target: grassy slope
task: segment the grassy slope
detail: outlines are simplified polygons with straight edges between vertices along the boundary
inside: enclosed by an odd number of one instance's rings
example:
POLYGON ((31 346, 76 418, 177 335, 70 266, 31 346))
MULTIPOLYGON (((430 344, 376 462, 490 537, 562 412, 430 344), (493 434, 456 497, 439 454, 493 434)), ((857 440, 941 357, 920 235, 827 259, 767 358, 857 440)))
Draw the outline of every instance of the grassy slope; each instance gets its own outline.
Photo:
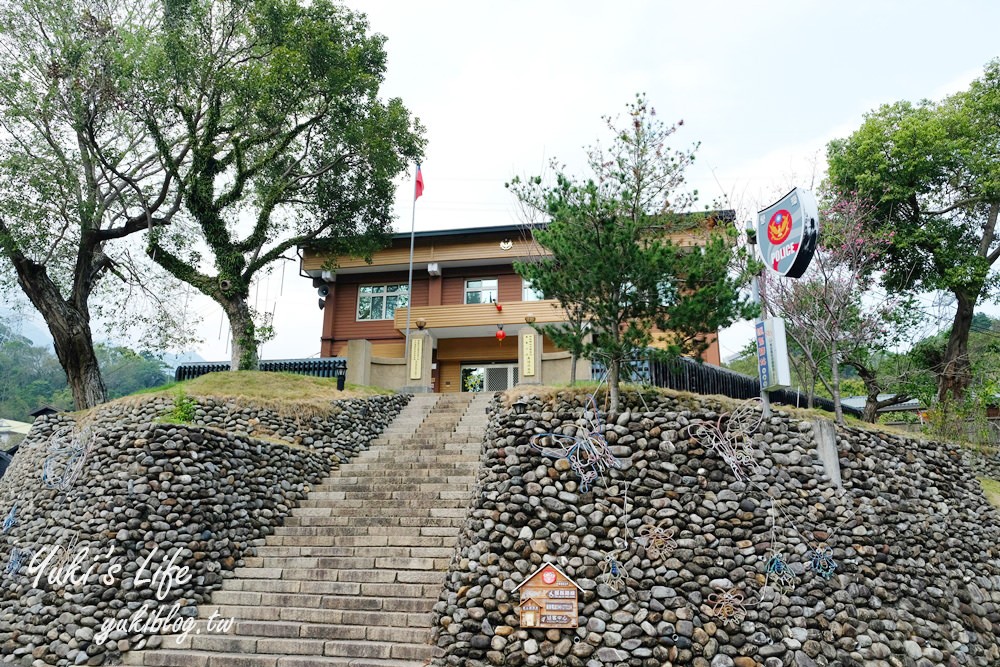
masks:
POLYGON ((273 410, 281 414, 296 414, 305 416, 329 413, 332 406, 330 401, 394 393, 386 390, 348 385, 344 391, 337 391, 336 378, 323 378, 286 373, 250 371, 212 373, 190 380, 140 392, 118 400, 127 401, 143 400, 153 396, 183 396, 234 400, 239 404, 257 406, 273 410))
POLYGON ((985 493, 988 500, 997 507, 1000 508, 1000 481, 984 478, 979 478, 985 493))

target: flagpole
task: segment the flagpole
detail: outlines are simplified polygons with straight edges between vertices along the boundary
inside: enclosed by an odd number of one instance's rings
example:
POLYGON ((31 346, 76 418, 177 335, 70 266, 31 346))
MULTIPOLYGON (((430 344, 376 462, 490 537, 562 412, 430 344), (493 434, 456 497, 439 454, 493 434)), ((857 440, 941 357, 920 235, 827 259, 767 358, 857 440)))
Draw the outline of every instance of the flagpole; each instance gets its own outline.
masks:
MULTIPOLYGON (((415 209, 417 197, 417 176, 420 170, 420 166, 418 162, 414 180, 413 199, 411 221, 410 250, 408 272, 407 313, 404 349, 404 360, 408 360, 410 355, 411 314, 413 305, 412 300, 413 267, 414 253, 415 227, 415 209)), ((408 378, 409 369, 405 370, 408 378)))

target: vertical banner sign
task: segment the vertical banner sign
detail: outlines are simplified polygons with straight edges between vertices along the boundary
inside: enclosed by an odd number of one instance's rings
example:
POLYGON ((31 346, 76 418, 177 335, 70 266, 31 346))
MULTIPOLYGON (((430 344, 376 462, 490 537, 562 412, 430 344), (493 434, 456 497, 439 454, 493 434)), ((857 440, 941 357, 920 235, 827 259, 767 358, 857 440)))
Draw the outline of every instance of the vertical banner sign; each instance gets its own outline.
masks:
POLYGON ((762 389, 769 391, 785 387, 791 386, 790 369, 784 323, 781 318, 770 318, 756 323, 756 336, 759 376, 762 389))
POLYGON ((765 389, 770 386, 770 369, 768 357, 766 334, 766 329, 764 321, 758 321, 755 326, 758 361, 758 370, 761 389, 765 389))
POLYGON ((410 380, 417 380, 421 378, 422 364, 422 348, 423 338, 419 336, 411 339, 410 360, 410 380))
POLYGON ((524 359, 523 375, 527 377, 533 377, 535 374, 535 334, 529 334, 522 337, 522 352, 524 359))
POLYGON ((797 278, 802 276, 815 253, 819 230, 819 219, 816 201, 811 192, 796 188, 776 202, 758 213, 757 237, 763 262, 767 268, 782 277, 797 278))

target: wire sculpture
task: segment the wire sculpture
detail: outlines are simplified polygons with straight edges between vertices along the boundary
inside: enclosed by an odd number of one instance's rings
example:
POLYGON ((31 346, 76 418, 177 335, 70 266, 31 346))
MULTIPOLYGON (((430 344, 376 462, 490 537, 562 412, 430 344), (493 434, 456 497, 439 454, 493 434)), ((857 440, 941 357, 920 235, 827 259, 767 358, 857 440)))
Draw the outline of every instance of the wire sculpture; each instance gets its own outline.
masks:
POLYGON ((578 429, 576 436, 556 433, 547 433, 535 434, 529 438, 529 444, 543 456, 559 459, 567 459, 571 468, 578 476, 581 492, 587 493, 598 478, 603 479, 605 471, 614 468, 621 468, 622 464, 611 452, 610 446, 601 431, 601 425, 597 405, 592 393, 587 397, 595 416, 594 420, 586 418, 588 425, 586 429, 578 429))
POLYGON ((77 433, 73 433, 72 428, 67 426, 55 433, 48 449, 49 453, 42 465, 42 480, 47 487, 62 490, 67 490, 76 482, 83 470, 90 452, 92 431, 89 425, 77 433))
POLYGON ((837 568, 837 564, 833 557, 832 549, 825 543, 821 543, 810 550, 804 555, 807 560, 810 568, 826 580, 831 579, 837 568))
POLYGON ((663 557, 669 557, 678 546, 673 538, 675 533, 675 527, 665 527, 666 519, 658 524, 646 523, 639 528, 638 535, 634 540, 644 548, 647 555, 653 560, 658 560, 663 557))
POLYGON ((765 565, 765 573, 767 578, 765 582, 765 587, 770 580, 773 579, 778 589, 785 593, 791 592, 796 586, 798 582, 798 578, 786 561, 784 555, 781 551, 774 551, 765 565))
POLYGON ((742 403, 731 413, 723 413, 715 423, 701 423, 690 425, 687 430, 690 437, 700 440, 707 449, 715 450, 732 470, 738 482, 760 472, 760 465, 756 459, 751 436, 759 427, 763 419, 759 404, 759 399, 752 399, 742 403))
POLYGON ((735 627, 739 625, 746 619, 747 611, 744 605, 744 593, 734 588, 724 590, 709 596, 708 603, 712 605, 712 612, 724 625, 735 627))
POLYGON ((18 522, 17 517, 17 504, 15 503, 11 508, 2 525, 2 532, 5 534, 9 532, 18 522))
POLYGON ((20 573, 25 564, 29 561, 33 554, 32 550, 15 547, 11 552, 5 570, 5 574, 10 575, 14 575, 20 573))
POLYGON ((604 558, 601 564, 601 574, 599 578, 608 586, 616 592, 620 592, 625 587, 625 574, 624 567, 619 558, 620 549, 616 549, 605 553, 604 558))

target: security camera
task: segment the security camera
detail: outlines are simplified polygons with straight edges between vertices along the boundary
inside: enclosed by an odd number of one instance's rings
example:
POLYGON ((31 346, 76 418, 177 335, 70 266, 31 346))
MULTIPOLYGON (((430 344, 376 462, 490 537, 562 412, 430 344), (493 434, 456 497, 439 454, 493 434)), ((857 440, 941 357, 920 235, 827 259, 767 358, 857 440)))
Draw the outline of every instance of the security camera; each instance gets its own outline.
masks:
POLYGON ((330 291, 329 285, 324 284, 317 289, 317 292, 320 297, 326 297, 329 295, 330 291))
POLYGON ((318 301, 318 306, 320 310, 324 310, 326 302, 324 298, 319 298, 318 301))

